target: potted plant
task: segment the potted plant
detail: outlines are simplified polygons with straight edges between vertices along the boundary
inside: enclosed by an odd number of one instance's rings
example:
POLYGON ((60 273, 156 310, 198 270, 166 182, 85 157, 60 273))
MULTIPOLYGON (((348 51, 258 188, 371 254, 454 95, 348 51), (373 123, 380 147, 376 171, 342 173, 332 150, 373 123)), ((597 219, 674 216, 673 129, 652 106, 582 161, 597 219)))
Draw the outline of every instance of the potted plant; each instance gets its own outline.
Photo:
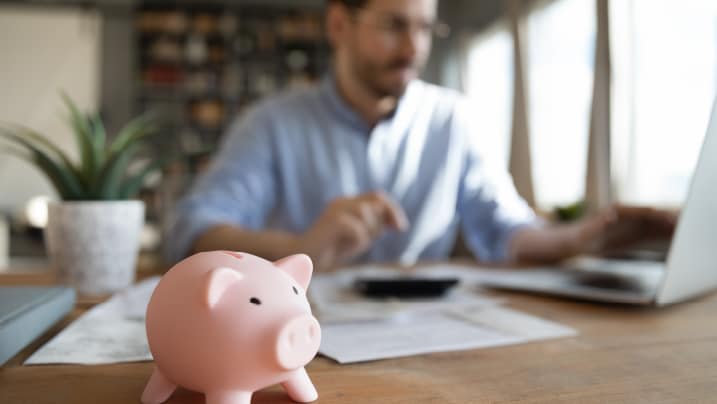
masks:
POLYGON ((67 95, 61 94, 69 111, 69 123, 74 134, 80 157, 78 162, 74 162, 55 144, 46 137, 28 128, 5 124, 0 127, 0 137, 8 141, 4 150, 28 161, 47 176, 62 201, 50 204, 45 239, 48 256, 60 282, 72 285, 81 293, 91 295, 111 293, 129 285, 134 281, 140 236, 144 221, 144 202, 135 199, 148 173, 160 168, 165 160, 138 160, 149 137, 157 131, 155 123, 147 116, 141 116, 128 123, 110 140, 98 114, 82 114, 67 95), (129 170, 138 164, 139 170, 129 170))

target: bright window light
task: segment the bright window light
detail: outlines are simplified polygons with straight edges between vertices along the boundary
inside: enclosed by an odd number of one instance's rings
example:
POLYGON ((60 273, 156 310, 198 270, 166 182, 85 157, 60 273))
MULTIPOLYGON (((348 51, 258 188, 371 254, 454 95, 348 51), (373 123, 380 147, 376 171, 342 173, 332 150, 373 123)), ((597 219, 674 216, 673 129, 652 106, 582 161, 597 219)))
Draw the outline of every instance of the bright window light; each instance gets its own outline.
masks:
POLYGON ((528 111, 536 202, 539 208, 547 209, 581 200, 584 196, 587 150, 594 69, 594 60, 596 29, 595 0, 562 0, 553 2, 529 13, 526 39, 527 55, 528 111))
POLYGON ((476 130, 472 140, 480 144, 480 149, 488 156, 493 156, 495 164, 500 164, 503 168, 508 168, 512 114, 513 88, 514 73, 513 62, 513 42, 511 34, 506 25, 501 24, 478 36, 468 48, 466 62, 467 73, 465 83, 465 91, 475 106, 475 118, 473 124, 476 130))
POLYGON ((613 169, 619 199, 626 203, 668 206, 679 206, 684 200, 708 121, 710 111, 715 95, 717 75, 717 0, 688 0, 684 1, 656 0, 620 0, 610 2, 611 41, 613 70, 613 169))

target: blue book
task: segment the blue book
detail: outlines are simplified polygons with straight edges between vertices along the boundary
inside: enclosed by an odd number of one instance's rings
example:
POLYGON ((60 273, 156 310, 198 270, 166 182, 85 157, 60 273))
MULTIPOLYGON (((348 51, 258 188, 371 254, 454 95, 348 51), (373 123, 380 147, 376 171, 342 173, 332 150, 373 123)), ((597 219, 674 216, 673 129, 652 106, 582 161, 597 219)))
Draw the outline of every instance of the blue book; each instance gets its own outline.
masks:
POLYGON ((74 289, 67 287, 3 286, 0 290, 0 366, 42 334, 66 315, 74 308, 76 297, 74 289))

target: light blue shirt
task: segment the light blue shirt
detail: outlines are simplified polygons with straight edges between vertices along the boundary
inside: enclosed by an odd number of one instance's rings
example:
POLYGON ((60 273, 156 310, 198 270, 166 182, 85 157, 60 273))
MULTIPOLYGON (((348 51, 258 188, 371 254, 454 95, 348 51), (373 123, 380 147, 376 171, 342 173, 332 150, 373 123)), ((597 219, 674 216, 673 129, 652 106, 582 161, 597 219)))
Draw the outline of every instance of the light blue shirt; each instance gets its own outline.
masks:
POLYGON ((453 91, 416 80, 410 84, 392 115, 371 129, 339 94, 332 76, 327 76, 320 85, 286 93, 263 102, 232 125, 217 156, 186 197, 179 201, 168 236, 168 259, 173 263, 187 255, 195 238, 214 225, 229 224, 252 230, 272 228, 298 233, 306 231, 334 198, 382 190, 396 200, 406 213, 410 226, 406 232, 387 231, 356 262, 392 261, 408 264, 421 260, 445 259, 451 251, 460 228, 469 249, 482 261, 506 260, 508 240, 517 228, 537 223, 535 214, 517 193, 507 172, 487 162, 473 138, 471 111, 463 97, 453 91))

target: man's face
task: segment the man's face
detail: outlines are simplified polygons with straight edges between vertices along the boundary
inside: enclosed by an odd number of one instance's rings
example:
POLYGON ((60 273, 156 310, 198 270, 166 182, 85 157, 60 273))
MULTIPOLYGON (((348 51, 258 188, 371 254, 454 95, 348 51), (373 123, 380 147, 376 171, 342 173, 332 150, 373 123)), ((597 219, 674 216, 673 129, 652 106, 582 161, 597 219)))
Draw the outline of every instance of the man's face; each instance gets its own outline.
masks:
POLYGON ((436 16, 436 0, 373 0, 367 2, 365 7, 354 10, 348 10, 344 34, 340 36, 339 43, 335 43, 338 52, 347 59, 349 67, 355 80, 379 97, 402 95, 410 81, 418 76, 425 64, 429 53, 436 16))

